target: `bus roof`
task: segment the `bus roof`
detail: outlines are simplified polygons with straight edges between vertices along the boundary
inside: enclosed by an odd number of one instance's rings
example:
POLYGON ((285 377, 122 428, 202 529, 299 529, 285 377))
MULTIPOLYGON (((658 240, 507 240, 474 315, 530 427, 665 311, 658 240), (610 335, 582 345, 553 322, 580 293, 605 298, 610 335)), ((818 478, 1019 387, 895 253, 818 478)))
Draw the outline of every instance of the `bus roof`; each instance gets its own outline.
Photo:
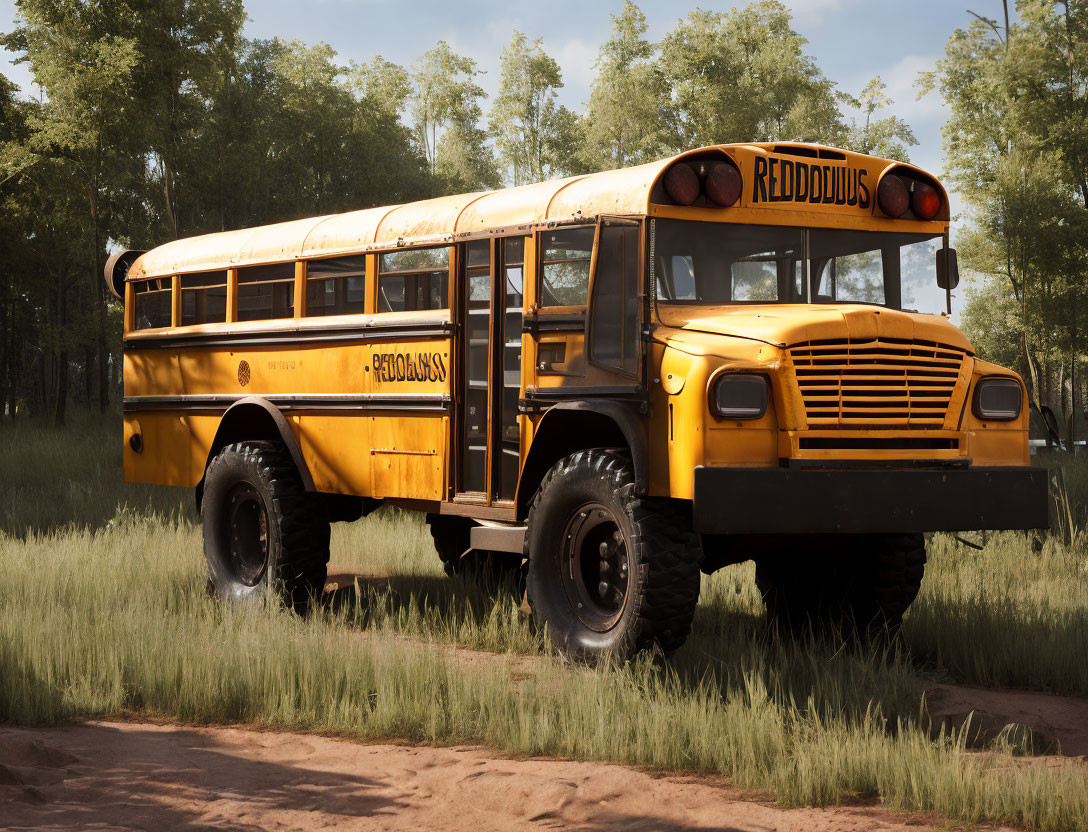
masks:
MULTIPOLYGON (((869 171, 874 195, 877 178, 890 167, 906 168, 937 184, 929 174, 899 162, 816 145, 797 143, 755 143, 706 147, 638 166, 490 191, 449 196, 192 237, 166 243, 139 256, 126 276, 132 280, 358 252, 397 246, 447 243, 460 236, 553 222, 588 221, 600 215, 645 215, 651 212, 651 194, 664 171, 675 161, 710 154, 727 155, 738 164, 747 188, 755 158, 782 153, 816 166, 816 159, 832 160, 869 171)), ((769 208, 787 209, 787 205, 773 203, 756 208, 761 214, 769 208)), ((679 209, 669 206, 672 211, 719 211, 723 209, 679 209)), ((827 214, 829 206, 804 206, 827 214)), ((741 200, 742 207, 750 201, 747 192, 741 200)), ((724 221, 730 217, 718 213, 713 217, 724 221)), ((941 220, 947 225, 947 210, 941 220)))

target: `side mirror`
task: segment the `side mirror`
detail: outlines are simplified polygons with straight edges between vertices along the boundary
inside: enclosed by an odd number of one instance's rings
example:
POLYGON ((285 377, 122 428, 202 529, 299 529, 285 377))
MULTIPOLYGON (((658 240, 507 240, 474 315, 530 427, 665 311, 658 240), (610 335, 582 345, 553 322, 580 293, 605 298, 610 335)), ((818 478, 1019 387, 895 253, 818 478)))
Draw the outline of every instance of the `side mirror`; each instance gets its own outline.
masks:
POLYGON ((949 292, 958 287, 959 280, 958 262, 956 249, 951 248, 943 248, 936 251, 936 277, 938 287, 949 292))

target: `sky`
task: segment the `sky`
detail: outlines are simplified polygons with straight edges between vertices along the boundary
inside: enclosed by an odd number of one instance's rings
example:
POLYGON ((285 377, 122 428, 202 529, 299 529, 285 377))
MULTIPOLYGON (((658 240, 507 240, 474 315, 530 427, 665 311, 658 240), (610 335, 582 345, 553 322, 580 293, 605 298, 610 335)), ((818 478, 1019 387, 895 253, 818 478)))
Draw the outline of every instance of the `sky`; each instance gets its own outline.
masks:
MULTIPOLYGON (((499 54, 515 29, 533 38, 542 38, 544 47, 561 65, 565 85, 560 94, 560 102, 579 111, 586 100, 599 45, 608 37, 612 15, 621 9, 623 0, 556 0, 528 3, 501 0, 248 0, 246 35, 252 38, 296 38, 311 43, 323 41, 333 46, 342 62, 367 60, 376 54, 407 66, 442 38, 456 50, 475 59, 484 73, 478 81, 493 96, 498 83, 499 54)), ((940 176, 943 166, 940 131, 944 121, 942 103, 935 93, 918 100, 916 85, 918 73, 933 67, 953 31, 971 22, 966 3, 977 13, 996 18, 1002 14, 1000 0, 916 0, 908 4, 894 0, 786 0, 794 15, 794 29, 809 41, 806 52, 842 91, 856 95, 877 74, 888 84, 887 94, 894 100, 893 112, 910 123, 920 144, 910 150, 912 162, 940 176)), ((650 39, 657 40, 674 27, 679 18, 698 6, 723 12, 736 4, 699 0, 643 0, 639 4, 648 19, 650 39)), ((11 55, 0 50, 0 69, 28 93, 33 93, 26 67, 10 65, 11 55)), ((0 0, 0 32, 8 29, 15 15, 15 0, 0 0)), ((953 213, 959 212, 959 202, 953 195, 953 213)))

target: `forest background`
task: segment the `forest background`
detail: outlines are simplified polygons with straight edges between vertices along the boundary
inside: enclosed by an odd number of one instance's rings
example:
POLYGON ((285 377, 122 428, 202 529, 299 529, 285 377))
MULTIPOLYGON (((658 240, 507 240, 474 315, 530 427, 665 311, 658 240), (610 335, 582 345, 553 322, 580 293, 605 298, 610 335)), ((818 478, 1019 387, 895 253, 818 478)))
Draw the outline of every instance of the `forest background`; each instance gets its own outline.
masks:
MULTIPOLYGON (((808 140, 907 161, 917 141, 878 76, 859 90, 845 90, 821 70, 782 2, 763 0, 726 11, 692 10, 657 42, 649 40, 646 15, 631 1, 616 9, 610 34, 599 48, 586 101, 577 111, 559 102, 564 70, 532 33, 513 32, 501 55, 496 92, 486 96, 478 63, 441 40, 406 67, 381 57, 343 64, 328 44, 244 37, 246 10, 239 0, 17 0, 17 19, 1 44, 28 69, 32 83, 24 90, 0 72, 0 417, 64 424, 73 408, 106 415, 118 410, 121 309, 106 296, 100 273, 111 249, 148 248, 178 237, 632 165, 696 146, 739 141, 808 140)), ((958 320, 981 355, 1022 373, 1036 402, 1055 409, 1064 438, 1085 436, 1088 239, 1088 0, 1020 0, 970 12, 945 45, 943 57, 917 78, 917 94, 939 94, 946 111, 943 178, 959 206, 954 235, 965 277, 958 320)))

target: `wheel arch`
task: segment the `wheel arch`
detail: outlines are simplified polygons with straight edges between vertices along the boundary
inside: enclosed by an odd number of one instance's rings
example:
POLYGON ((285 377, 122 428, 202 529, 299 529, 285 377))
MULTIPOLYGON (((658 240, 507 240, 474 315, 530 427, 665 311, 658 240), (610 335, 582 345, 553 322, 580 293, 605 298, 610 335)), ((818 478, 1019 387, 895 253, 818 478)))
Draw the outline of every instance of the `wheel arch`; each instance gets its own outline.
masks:
MULTIPOLYGON (((204 464, 205 473, 209 462, 226 446, 236 442, 251 440, 279 440, 284 444, 300 476, 304 489, 308 492, 315 492, 316 488, 310 471, 288 421, 281 411, 266 399, 254 395, 237 400, 228 408, 221 419, 204 464)), ((196 510, 200 510, 204 487, 204 474, 196 487, 196 510)))
POLYGON ((519 516, 524 516, 535 492, 549 470, 556 462, 577 451, 597 447, 625 447, 631 453, 636 492, 643 495, 648 491, 649 471, 645 419, 640 417, 636 406, 605 400, 572 400, 559 402, 548 409, 536 429, 519 481, 517 500, 519 516))

